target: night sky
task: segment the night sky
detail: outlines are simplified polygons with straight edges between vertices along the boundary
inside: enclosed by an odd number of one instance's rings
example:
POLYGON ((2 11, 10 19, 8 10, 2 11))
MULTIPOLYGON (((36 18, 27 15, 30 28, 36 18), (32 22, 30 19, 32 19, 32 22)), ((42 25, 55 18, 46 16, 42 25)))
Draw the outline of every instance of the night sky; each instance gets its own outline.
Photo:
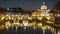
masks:
POLYGON ((6 8, 13 7, 20 7, 26 10, 31 10, 38 9, 41 5, 43 1, 46 2, 46 3, 49 9, 50 7, 51 9, 55 6, 58 1, 60 1, 60 0, 0 0, 0 7, 6 8))

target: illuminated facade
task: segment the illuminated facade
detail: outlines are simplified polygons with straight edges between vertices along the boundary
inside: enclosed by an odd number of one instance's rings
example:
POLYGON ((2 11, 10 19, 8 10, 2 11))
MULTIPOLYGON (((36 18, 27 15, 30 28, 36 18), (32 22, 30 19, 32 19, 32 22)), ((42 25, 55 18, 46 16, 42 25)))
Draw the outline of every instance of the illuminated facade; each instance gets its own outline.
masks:
POLYGON ((40 13, 46 13, 50 12, 50 8, 49 10, 47 6, 45 3, 44 1, 43 3, 40 8, 40 9, 37 10, 42 12, 40 13))

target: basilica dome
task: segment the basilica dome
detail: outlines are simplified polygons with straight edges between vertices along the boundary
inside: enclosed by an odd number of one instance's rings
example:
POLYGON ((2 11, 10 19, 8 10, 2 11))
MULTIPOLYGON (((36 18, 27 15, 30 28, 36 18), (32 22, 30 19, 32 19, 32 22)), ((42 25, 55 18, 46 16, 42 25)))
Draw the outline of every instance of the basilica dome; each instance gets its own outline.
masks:
POLYGON ((42 3, 44 4, 42 4, 40 9, 47 9, 47 5, 46 7, 45 2, 42 3))

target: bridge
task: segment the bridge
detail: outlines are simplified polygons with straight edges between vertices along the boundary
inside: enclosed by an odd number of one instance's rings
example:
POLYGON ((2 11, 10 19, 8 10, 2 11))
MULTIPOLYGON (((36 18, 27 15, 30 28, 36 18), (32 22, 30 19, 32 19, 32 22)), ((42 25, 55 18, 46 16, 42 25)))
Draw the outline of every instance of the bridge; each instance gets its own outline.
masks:
MULTIPOLYGON (((24 27, 24 31, 25 29, 26 31, 27 27, 31 27, 29 28, 33 27, 34 31, 37 27, 38 28, 43 30, 43 34, 44 34, 46 29, 50 30, 54 33, 52 34, 57 34, 57 30, 60 29, 60 25, 56 24, 55 23, 55 18, 58 14, 54 16, 45 15, 41 16, 41 15, 36 16, 32 16, 24 15, 23 16, 19 15, 2 15, 0 18, 0 29, 5 29, 14 28, 15 26, 16 30, 19 28, 20 28, 24 27)), ((58 15, 58 17, 59 17, 59 16, 58 15)))

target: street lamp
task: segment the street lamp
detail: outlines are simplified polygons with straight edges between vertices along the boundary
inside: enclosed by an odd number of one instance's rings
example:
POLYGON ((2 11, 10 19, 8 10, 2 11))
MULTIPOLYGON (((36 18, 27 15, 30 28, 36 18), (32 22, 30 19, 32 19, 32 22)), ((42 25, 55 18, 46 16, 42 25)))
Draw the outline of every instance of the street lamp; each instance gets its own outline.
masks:
POLYGON ((34 32, 36 28, 36 27, 35 25, 34 28, 34 32))
POLYGON ((14 26, 15 24, 16 32, 17 32, 18 27, 19 23, 13 23, 14 26))
POLYGON ((26 28, 28 25, 28 20, 23 20, 24 30, 26 30, 26 28))
POLYGON ((17 33, 18 26, 16 24, 15 29, 16 27, 16 31, 17 33))
POLYGON ((43 32, 43 34, 45 34, 46 27, 44 25, 42 28, 43 32))
POLYGON ((9 21, 7 21, 5 25, 7 30, 8 28, 9 30, 9 28, 11 25, 9 21))
POLYGON ((60 30, 59 29, 57 34, 60 34, 60 30))

